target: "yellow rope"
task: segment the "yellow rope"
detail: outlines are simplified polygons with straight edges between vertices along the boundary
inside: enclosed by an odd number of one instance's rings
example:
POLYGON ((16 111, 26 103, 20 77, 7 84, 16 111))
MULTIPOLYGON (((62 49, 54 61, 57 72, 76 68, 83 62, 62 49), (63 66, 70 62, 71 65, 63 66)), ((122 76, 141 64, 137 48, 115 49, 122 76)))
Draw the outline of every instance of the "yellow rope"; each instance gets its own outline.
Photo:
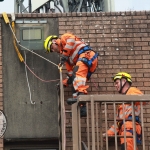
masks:
MULTIPOLYGON (((18 56, 21 62, 25 61, 24 60, 20 52, 19 51, 19 50, 16 44, 16 40, 14 35, 13 36, 13 43, 18 56)), ((5 22, 7 25, 8 23, 11 28, 10 22, 6 13, 4 11, 3 14, 2 14, 5 22)), ((13 33, 15 33, 15 24, 16 23, 12 22, 12 27, 13 33)))
MULTIPOLYGON (((21 62, 25 61, 24 60, 16 44, 16 41, 14 35, 13 36, 13 43, 18 56, 21 62)), ((12 22, 12 27, 14 34, 15 32, 15 24, 16 23, 12 22)))

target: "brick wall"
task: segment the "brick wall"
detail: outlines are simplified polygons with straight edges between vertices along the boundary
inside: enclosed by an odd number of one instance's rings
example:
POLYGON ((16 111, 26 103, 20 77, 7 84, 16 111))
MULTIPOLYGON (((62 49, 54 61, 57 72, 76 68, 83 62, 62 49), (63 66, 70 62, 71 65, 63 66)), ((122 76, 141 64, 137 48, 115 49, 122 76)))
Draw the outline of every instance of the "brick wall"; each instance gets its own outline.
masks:
MULTIPOLYGON (((142 92, 146 94, 150 94, 150 45, 149 39, 150 31, 150 12, 142 11, 144 12, 125 12, 91 13, 81 13, 63 14, 59 19, 59 34, 61 35, 66 32, 71 32, 75 34, 81 38, 92 46, 94 50, 99 52, 99 61, 97 70, 88 84, 90 85, 89 94, 111 94, 116 93, 115 89, 112 82, 111 77, 115 74, 120 71, 125 71, 131 74, 133 79, 133 85, 139 88, 142 92)), ((148 105, 144 108, 145 133, 147 137, 146 140, 147 150, 150 139, 150 120, 148 117, 150 114, 150 106, 148 105)), ((68 124, 67 133, 67 140, 68 150, 71 150, 71 135, 70 133, 71 129, 69 128, 71 124, 71 118, 67 113, 67 126, 68 124)), ((71 91, 68 87, 65 90, 66 99, 71 95, 71 91)), ((70 107, 66 105, 66 109, 70 111, 70 107)), ((83 118, 82 123, 86 122, 83 118)))

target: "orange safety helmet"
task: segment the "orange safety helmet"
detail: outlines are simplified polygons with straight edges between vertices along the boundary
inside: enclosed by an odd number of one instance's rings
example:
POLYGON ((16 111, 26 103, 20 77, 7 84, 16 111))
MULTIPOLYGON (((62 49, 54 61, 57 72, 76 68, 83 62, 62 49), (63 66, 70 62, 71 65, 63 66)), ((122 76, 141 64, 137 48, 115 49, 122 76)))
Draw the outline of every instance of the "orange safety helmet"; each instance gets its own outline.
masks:
POLYGON ((50 35, 52 36, 49 36, 45 39, 44 43, 44 47, 47 53, 48 51, 48 53, 53 51, 51 51, 52 40, 54 39, 58 39, 59 38, 55 35, 50 35))

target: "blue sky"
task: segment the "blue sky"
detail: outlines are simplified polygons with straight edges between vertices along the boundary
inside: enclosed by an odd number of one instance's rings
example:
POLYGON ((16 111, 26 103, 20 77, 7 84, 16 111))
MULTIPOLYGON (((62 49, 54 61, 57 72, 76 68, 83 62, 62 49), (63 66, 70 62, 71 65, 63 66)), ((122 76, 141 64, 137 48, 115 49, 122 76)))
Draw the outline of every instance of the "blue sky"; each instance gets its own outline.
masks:
MULTIPOLYGON (((150 10, 150 0, 115 0, 115 10, 118 11, 128 11, 133 10, 134 12, 134 10, 138 11, 143 10, 150 10)), ((13 13, 14 11, 14 0, 5 0, 2 2, 0 2, 0 13, 4 12, 9 13, 13 13)), ((24 4, 26 8, 28 5, 28 0, 24 0, 24 4)))

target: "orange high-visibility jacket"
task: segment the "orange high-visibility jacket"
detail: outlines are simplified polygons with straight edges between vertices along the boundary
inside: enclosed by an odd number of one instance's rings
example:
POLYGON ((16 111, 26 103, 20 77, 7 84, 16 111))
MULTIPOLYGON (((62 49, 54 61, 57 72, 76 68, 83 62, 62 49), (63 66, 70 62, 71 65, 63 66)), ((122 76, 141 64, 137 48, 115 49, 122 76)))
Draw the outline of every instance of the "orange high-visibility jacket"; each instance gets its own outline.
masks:
POLYGON ((68 33, 66 33, 62 35, 60 39, 56 40, 56 42, 58 45, 60 49, 60 54, 61 52, 62 56, 68 57, 68 61, 65 63, 66 67, 67 70, 69 74, 72 74, 73 67, 76 63, 78 59, 79 58, 78 53, 80 49, 86 46, 86 44, 82 41, 81 40, 81 39, 72 34, 68 33))
MULTIPOLYGON (((128 116, 132 115, 132 108, 131 104, 125 104, 123 105, 119 105, 117 109, 117 118, 120 119, 127 119, 128 117, 128 116), (124 110, 124 115, 126 116, 123 116, 123 108, 124 110)), ((138 89, 134 87, 130 87, 126 94, 127 95, 142 95, 143 93, 138 89)), ((140 104, 139 102, 135 102, 134 108, 135 110, 135 116, 139 116, 140 114, 140 104)), ((113 124, 111 127, 107 132, 108 135, 114 135, 115 133, 115 127, 113 124)), ((126 124, 126 128, 132 129, 132 123, 131 123, 127 121, 126 124)), ((119 130, 116 124, 116 132, 120 131, 119 130)), ((136 131, 139 132, 141 131, 136 131)))
MULTIPOLYGON (((79 92, 87 94, 87 88, 90 87, 86 85, 86 82, 89 78, 88 73, 92 74, 96 69, 98 61, 98 59, 97 58, 92 61, 92 64, 90 68, 85 63, 80 60, 79 62, 78 59, 86 58, 89 60, 90 60, 95 56, 95 52, 90 49, 84 52, 79 55, 78 52, 87 45, 79 38, 72 34, 68 33, 61 35, 61 38, 56 40, 56 44, 58 45, 60 52, 62 55, 62 57, 67 58, 67 62, 66 60, 65 65, 69 75, 71 76, 73 73, 73 69, 75 74, 74 73, 73 86, 75 91, 73 91, 73 97, 75 97, 77 96, 79 92)), ((64 83, 68 80, 64 80, 66 81, 62 83, 64 83)))

